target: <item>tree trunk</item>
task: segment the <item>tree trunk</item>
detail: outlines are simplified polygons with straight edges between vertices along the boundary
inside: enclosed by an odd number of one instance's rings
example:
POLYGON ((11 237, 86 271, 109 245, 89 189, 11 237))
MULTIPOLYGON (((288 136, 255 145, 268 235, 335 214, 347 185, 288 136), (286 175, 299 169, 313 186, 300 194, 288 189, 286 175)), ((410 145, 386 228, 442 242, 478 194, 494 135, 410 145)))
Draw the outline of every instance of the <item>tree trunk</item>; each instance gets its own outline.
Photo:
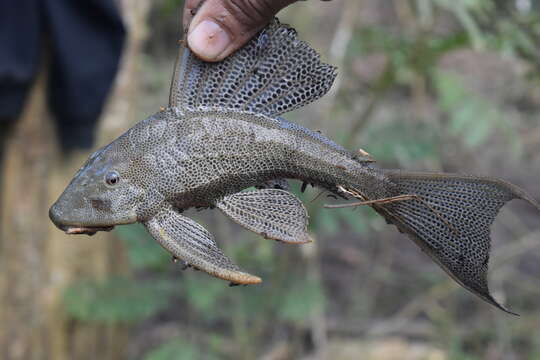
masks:
MULTIPOLYGON (((89 154, 74 154, 68 158, 62 156, 56 146, 52 129, 46 110, 45 93, 46 74, 42 72, 35 84, 22 117, 8 140, 2 172, 3 182, 1 190, 0 209, 0 358, 21 360, 46 359, 62 360, 75 359, 120 359, 124 357, 127 340, 126 329, 118 325, 95 325, 78 322, 68 317, 63 308, 62 295, 67 286, 82 278, 100 278, 126 270, 121 242, 114 238, 114 233, 103 233, 91 238, 79 236, 67 236, 53 226, 48 217, 48 209, 89 154)), ((105 111, 99 138, 101 143, 108 141, 127 128, 133 116, 130 111, 137 92, 136 62, 139 57, 145 33, 145 22, 150 4, 148 0, 122 0, 120 4, 129 33, 120 72, 117 78, 115 88, 105 111)))

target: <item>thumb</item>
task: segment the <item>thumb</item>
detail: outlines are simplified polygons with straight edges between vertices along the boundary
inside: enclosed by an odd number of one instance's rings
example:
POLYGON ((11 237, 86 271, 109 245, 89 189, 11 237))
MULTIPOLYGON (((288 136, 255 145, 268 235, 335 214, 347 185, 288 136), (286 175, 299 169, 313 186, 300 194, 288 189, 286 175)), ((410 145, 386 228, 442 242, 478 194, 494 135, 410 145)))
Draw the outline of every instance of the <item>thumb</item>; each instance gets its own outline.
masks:
POLYGON ((218 61, 223 59, 245 44, 254 35, 267 24, 278 11, 297 0, 205 0, 196 1, 192 0, 187 2, 184 11, 184 20, 189 21, 190 14, 194 14, 188 29, 187 42, 189 47, 197 56, 206 61, 218 61))

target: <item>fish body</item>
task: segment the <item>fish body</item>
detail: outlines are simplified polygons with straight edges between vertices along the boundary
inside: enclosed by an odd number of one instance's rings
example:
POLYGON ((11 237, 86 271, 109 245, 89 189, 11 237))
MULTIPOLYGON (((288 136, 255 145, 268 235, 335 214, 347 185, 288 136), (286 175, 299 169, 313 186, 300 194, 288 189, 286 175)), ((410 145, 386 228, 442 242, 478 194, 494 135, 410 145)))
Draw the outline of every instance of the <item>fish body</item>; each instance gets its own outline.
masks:
POLYGON ((141 170, 157 181, 140 185, 154 188, 168 201, 172 202, 179 209, 194 207, 212 207, 216 200, 268 181, 283 178, 296 179, 315 184, 334 192, 339 192, 337 185, 355 185, 359 182, 367 183, 369 189, 383 192, 388 188, 384 186, 385 177, 382 172, 355 159, 353 154, 345 150, 341 150, 328 139, 321 136, 316 137, 297 126, 290 126, 267 116, 238 111, 229 112, 211 109, 200 109, 196 111, 181 111, 175 108, 170 108, 155 115, 119 139, 116 146, 126 149, 125 156, 138 158, 134 162, 141 162, 141 170), (168 178, 166 182, 161 181, 164 175, 168 178), (147 140, 141 141, 144 136, 147 140))
POLYGON ((345 199, 356 199, 355 205, 369 205, 411 239, 460 284, 486 301, 506 311, 490 294, 486 283, 490 248, 489 227, 500 208, 510 199, 521 198, 540 208, 537 202, 516 186, 497 179, 450 174, 379 169, 366 152, 352 153, 322 135, 282 119, 280 115, 314 100, 327 93, 335 77, 335 68, 321 62, 316 52, 297 38, 295 31, 275 20, 245 47, 223 62, 215 64, 205 63, 195 58, 188 49, 182 49, 173 76, 169 107, 140 122, 110 144, 92 154, 50 210, 51 220, 65 232, 91 234, 123 224, 142 222, 155 239, 177 259, 233 283, 258 283, 262 279, 242 271, 220 250, 211 234, 198 224, 180 213, 189 208, 217 208, 234 221, 266 238, 292 243, 303 243, 312 241, 307 231, 308 216, 300 200, 283 189, 283 179, 295 179, 321 187, 345 199))

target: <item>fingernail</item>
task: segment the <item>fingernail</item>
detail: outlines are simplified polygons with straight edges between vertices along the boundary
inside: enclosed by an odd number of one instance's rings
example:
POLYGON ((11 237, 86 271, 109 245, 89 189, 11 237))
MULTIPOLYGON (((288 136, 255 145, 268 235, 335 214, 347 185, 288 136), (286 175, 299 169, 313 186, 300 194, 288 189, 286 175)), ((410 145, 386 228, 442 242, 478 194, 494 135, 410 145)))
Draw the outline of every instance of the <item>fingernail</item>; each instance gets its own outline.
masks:
POLYGON ((228 46, 232 42, 227 32, 222 29, 218 24, 210 20, 204 20, 195 27, 188 35, 188 43, 190 48, 201 57, 210 60, 216 59, 228 46))

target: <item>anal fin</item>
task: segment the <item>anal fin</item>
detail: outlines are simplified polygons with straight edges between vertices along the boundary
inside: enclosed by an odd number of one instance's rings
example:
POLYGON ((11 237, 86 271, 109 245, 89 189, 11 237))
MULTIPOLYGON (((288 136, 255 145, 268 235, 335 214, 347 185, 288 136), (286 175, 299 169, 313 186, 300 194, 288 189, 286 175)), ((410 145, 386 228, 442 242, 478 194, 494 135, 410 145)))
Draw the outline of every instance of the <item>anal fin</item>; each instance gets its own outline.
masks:
POLYGON ((306 211, 300 200, 295 196, 289 192, 277 189, 260 189, 260 190, 241 192, 230 195, 225 197, 216 204, 217 207, 233 220, 244 227, 266 238, 289 243, 305 243, 313 241, 307 232, 308 216, 306 211))
POLYGON ((145 223, 146 228, 157 241, 176 258, 182 260, 186 263, 211 275, 238 284, 253 284, 262 282, 260 278, 242 271, 227 257, 217 245, 212 235, 198 223, 182 215, 170 208, 162 211, 145 223))

